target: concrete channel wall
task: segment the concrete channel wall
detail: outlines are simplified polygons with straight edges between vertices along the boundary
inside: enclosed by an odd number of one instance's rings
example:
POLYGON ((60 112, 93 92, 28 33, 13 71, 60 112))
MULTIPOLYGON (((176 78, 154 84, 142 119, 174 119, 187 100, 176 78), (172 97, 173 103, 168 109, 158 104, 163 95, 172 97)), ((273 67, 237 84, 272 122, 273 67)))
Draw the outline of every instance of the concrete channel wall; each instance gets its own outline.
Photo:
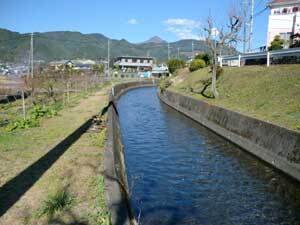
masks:
POLYGON ((123 144, 122 143, 118 113, 116 107, 118 98, 127 91, 134 88, 149 86, 154 86, 156 81, 148 80, 142 80, 144 81, 139 81, 119 84, 114 86, 111 90, 109 97, 109 104, 110 106, 108 110, 107 121, 107 137, 104 156, 104 171, 106 204, 110 212, 111 221, 112 225, 134 225, 138 223, 135 220, 133 211, 130 205, 129 197, 130 197, 125 164, 123 144))
POLYGON ((211 105, 205 102, 167 90, 162 93, 159 91, 159 96, 162 101, 173 108, 189 117, 222 136, 268 163, 292 177, 300 181, 300 133, 293 131, 253 118, 217 106, 211 105))

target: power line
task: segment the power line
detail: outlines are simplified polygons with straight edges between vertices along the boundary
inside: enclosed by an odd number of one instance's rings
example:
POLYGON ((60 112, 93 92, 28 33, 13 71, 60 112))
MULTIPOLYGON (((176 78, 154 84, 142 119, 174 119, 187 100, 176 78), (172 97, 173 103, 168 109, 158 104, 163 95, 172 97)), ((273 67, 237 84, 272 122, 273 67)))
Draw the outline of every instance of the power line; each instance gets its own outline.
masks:
POLYGON ((262 14, 263 13, 267 10, 268 10, 268 6, 267 5, 264 9, 254 14, 254 18, 262 14))

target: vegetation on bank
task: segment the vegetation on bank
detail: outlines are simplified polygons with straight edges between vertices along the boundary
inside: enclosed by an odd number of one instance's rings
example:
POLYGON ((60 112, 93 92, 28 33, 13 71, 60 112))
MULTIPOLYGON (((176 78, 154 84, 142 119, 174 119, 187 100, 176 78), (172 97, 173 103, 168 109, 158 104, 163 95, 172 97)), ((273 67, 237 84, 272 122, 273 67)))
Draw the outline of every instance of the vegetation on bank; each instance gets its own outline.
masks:
MULTIPOLYGON (((22 198, 14 204, 0 220, 0 224, 39 224, 43 225, 50 224, 90 224, 94 225, 99 224, 109 225, 109 215, 105 207, 104 194, 104 184, 102 170, 103 152, 103 148, 105 136, 105 127, 103 123, 100 126, 100 133, 96 132, 86 132, 77 140, 73 140, 71 147, 53 164, 48 169, 22 197, 22 198)), ((16 176, 30 165, 35 162, 60 143, 80 126, 94 115, 98 113, 102 107, 107 103, 106 94, 109 86, 103 86, 86 92, 70 94, 70 99, 69 104, 64 106, 58 111, 58 115, 49 117, 43 115, 39 120, 39 126, 22 129, 15 129, 9 132, 5 127, 0 128, 0 187, 12 178, 16 176)), ((22 103, 18 100, 7 105, 2 105, 1 114, 13 122, 19 117, 22 103)), ((54 103, 48 102, 47 107, 54 103)), ((26 101, 30 101, 29 97, 26 101)))
MULTIPOLYGON (((217 99, 205 97, 201 92, 206 84, 205 82, 211 77, 210 68, 201 69, 191 73, 187 73, 186 70, 179 71, 177 76, 168 81, 173 84, 168 89, 192 96, 195 98, 248 115, 260 119, 294 130, 300 131, 300 74, 299 65, 274 65, 270 67, 260 66, 250 66, 238 68, 232 67, 225 67, 217 81, 217 87, 220 95, 217 99)), ((206 95, 210 96, 211 92, 210 86, 205 90, 206 95)))

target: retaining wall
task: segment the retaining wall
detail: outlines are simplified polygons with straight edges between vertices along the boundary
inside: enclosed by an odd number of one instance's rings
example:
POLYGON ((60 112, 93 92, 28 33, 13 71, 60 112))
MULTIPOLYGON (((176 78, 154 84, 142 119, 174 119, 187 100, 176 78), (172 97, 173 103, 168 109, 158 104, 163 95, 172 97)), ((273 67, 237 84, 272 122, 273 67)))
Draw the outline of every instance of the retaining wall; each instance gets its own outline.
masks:
POLYGON ((212 105, 202 101, 167 90, 162 93, 159 93, 159 97, 163 102, 215 132, 260 158, 261 159, 294 178, 300 181, 300 133, 286 129, 282 127, 234 112, 227 109, 212 105))
POLYGON ((140 81, 118 84, 113 87, 109 95, 109 104, 110 106, 108 110, 107 121, 107 137, 104 156, 104 168, 105 190, 106 203, 111 215, 110 216, 112 225, 130 225, 137 224, 136 220, 135 220, 133 211, 130 205, 129 196, 129 192, 123 146, 122 141, 118 114, 116 106, 118 98, 127 91, 134 88, 148 86, 154 86, 155 82, 151 80, 143 80, 145 81, 140 81))

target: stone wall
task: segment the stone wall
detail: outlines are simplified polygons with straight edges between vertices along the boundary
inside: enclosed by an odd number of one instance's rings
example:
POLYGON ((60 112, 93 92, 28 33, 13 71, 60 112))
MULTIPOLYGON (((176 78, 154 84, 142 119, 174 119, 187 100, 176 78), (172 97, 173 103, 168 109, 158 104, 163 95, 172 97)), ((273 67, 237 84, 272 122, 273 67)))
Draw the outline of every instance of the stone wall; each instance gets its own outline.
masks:
POLYGON ((196 121, 222 136, 268 163, 299 181, 300 181, 300 133, 293 131, 284 128, 270 123, 246 116, 236 112, 227 109, 212 105, 202 101, 170 91, 164 91, 163 93, 159 93, 159 97, 163 102, 196 121))
POLYGON ((112 225, 132 225, 137 224, 134 215, 133 211, 130 205, 129 196, 129 192, 125 162, 124 157, 124 151, 122 141, 118 114, 116 106, 118 98, 127 91, 133 88, 155 85, 155 82, 151 80, 143 80, 145 81, 140 81, 118 84, 113 87, 109 95, 109 106, 107 117, 107 137, 104 156, 104 171, 106 203, 111 215, 111 221, 112 225))

